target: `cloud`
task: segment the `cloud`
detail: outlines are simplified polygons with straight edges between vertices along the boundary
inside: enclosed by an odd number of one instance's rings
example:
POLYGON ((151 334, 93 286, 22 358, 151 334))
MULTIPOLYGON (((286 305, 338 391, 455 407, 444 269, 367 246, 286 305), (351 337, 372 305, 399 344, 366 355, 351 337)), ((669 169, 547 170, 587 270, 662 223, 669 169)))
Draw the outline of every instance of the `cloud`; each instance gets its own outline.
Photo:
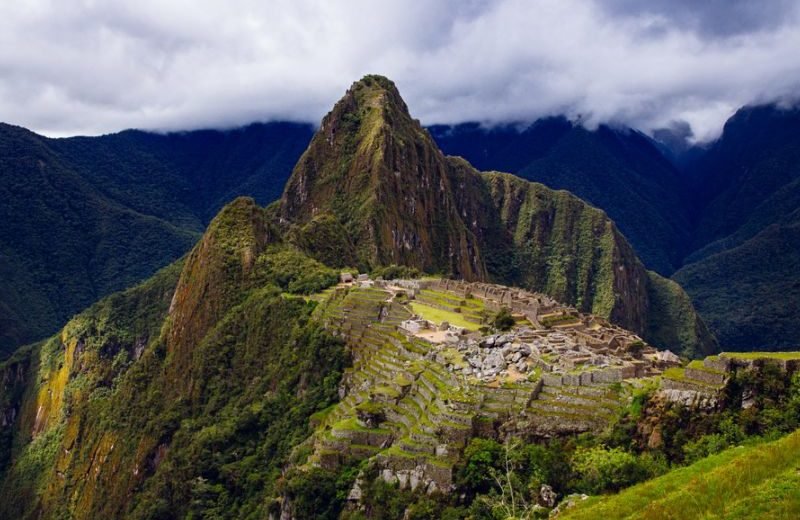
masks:
POLYGON ((0 119, 50 135, 97 134, 131 127, 167 130, 234 126, 257 120, 287 119, 317 122, 353 81, 368 73, 380 73, 395 79, 413 114, 427 124, 475 120, 488 123, 529 120, 558 113, 581 118, 590 125, 611 121, 648 130, 669 126, 674 121, 688 121, 697 140, 709 139, 718 133, 725 119, 743 104, 795 98, 800 86, 800 9, 797 2, 597 0, 453 0, 433 2, 275 0, 271 1, 125 0, 106 2, 83 0, 32 0, 0 3, 0 119))

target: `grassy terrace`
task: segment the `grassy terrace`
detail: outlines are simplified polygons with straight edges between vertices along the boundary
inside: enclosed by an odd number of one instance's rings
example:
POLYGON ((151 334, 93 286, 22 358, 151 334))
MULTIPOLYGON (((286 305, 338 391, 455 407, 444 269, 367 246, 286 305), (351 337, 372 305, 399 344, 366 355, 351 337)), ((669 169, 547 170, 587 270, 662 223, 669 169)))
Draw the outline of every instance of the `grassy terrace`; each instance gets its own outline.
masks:
POLYGON ((391 433, 391 431, 385 428, 367 428, 359 424, 356 418, 352 417, 347 419, 342 420, 333 425, 333 430, 352 431, 360 431, 376 433, 391 433))
POLYGON ((616 495, 592 498, 558 516, 559 519, 594 519, 598 518, 659 519, 665 518, 698 519, 724 518, 739 519, 771 518, 778 519, 800 518, 800 429, 779 440, 763 444, 732 448, 687 467, 674 470, 663 476, 630 488, 616 495))
POLYGON ((452 325, 465 328, 469 330, 475 331, 479 329, 481 325, 467 320, 460 314, 455 312, 442 310, 417 302, 411 302, 410 305, 414 313, 429 321, 439 324, 445 320, 452 325))
MULTIPOLYGON (((672 367, 664 371, 662 375, 663 378, 675 381, 681 381, 710 390, 720 390, 724 385, 716 385, 695 379, 687 378, 684 368, 678 367, 672 367)), ((702 366, 697 368, 708 372, 717 373, 722 373, 702 366)))
POLYGON ((442 291, 436 291, 428 289, 424 289, 420 291, 419 296, 422 298, 437 302, 443 305, 457 307, 463 307, 473 311, 478 312, 484 309, 484 303, 479 299, 473 297, 467 298, 461 298, 454 294, 442 291), (463 301, 465 305, 461 305, 463 301))
POLYGON ((580 316, 571 315, 567 314, 568 315, 556 315, 546 316, 539 319, 540 323, 545 327, 549 328, 557 326, 563 326, 567 325, 576 324, 580 322, 580 316))
POLYGON ((707 372, 718 374, 724 374, 724 372, 722 371, 711 368, 705 366, 702 360, 692 360, 686 367, 707 372))
POLYGON ((800 352, 794 351, 796 352, 725 352, 721 355, 733 359, 751 360, 760 359, 792 360, 800 360, 800 352))

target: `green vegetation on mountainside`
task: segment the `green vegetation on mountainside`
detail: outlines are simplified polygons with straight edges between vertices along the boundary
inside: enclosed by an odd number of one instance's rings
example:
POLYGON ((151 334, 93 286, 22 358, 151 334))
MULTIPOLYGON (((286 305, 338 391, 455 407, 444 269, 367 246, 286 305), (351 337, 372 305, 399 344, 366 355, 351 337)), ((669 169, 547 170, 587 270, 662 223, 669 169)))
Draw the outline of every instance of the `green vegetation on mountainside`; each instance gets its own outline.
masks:
POLYGON ((277 199, 294 162, 310 139, 312 128, 306 124, 272 123, 228 131, 202 131, 163 135, 134 131, 92 138, 48 139, 18 127, 0 124, 0 218, 4 224, 0 230, 0 359, 17 346, 50 335, 73 315, 108 294, 139 282, 187 252, 218 209, 239 194, 253 195, 261 204, 277 199))
POLYGON ((608 497, 592 498, 557 516, 560 520, 609 518, 644 519, 677 518, 688 519, 698 518, 755 519, 763 518, 784 519, 797 518, 800 513, 800 430, 779 440, 755 445, 733 447, 719 454, 710 456, 684 468, 676 469, 665 475, 608 497))
POLYGON ((587 202, 607 212, 631 243, 646 266, 664 275, 669 275, 679 266, 690 242, 688 211, 682 200, 686 198, 686 189, 678 172, 647 137, 632 129, 617 129, 602 125, 594 131, 561 117, 539 119, 521 131, 516 125, 490 127, 469 123, 452 126, 434 126, 429 129, 444 153, 463 157, 479 169, 511 172, 524 179, 540 183, 557 190, 568 190, 587 202))
POLYGON ((684 267, 673 278, 687 288, 697 308, 719 336, 724 347, 733 350, 748 350, 756 348, 790 349, 797 346, 800 335, 800 322, 796 319, 800 311, 800 283, 796 276, 800 269, 800 216, 796 216, 795 222, 786 225, 773 224, 742 244, 701 259, 684 267))
POLYGON ((688 166, 689 176, 694 182, 696 214, 695 252, 686 258, 684 267, 674 274, 674 279, 683 285, 725 349, 789 349, 797 345, 800 324, 796 318, 800 299, 800 256, 800 118, 798 108, 763 105, 742 108, 728 120, 719 139, 697 153, 688 166))
POLYGON ((99 297, 139 281, 184 254, 198 236, 197 229, 181 228, 157 217, 139 213, 109 198, 74 170, 48 146, 47 140, 20 128, 0 126, 0 218, 4 223, 0 230, 0 358, 22 343, 38 339, 51 333, 74 313, 96 301, 99 297))
MULTIPOLYGON (((358 266, 368 269, 395 264, 418 268, 425 271, 474 279, 484 278, 486 273, 473 232, 467 228, 457 210, 453 185, 446 160, 418 121, 412 119, 405 104, 393 83, 381 76, 367 76, 354 85, 324 118, 318 131, 292 173, 281 200, 281 216, 296 226, 306 227, 327 215, 335 218, 341 226, 335 230, 344 236, 337 243, 352 241, 358 266)), ((341 254, 344 259, 350 252, 347 247, 341 254)))
MULTIPOLYGON (((299 251, 271 221, 271 210, 258 207, 252 199, 236 199, 217 216, 191 253, 141 286, 105 299, 71 321, 58 336, 19 353, 0 365, 0 416, 5 422, 0 431, 0 516, 25 519, 88 518, 260 518, 291 510, 300 515, 313 511, 327 518, 465 518, 492 520, 509 505, 502 496, 512 486, 525 507, 532 507, 542 483, 553 486, 557 493, 615 491, 665 472, 669 466, 695 460, 754 435, 772 435, 800 425, 800 376, 791 382, 771 365, 735 374, 726 401, 738 405, 746 394, 756 396, 753 405, 744 410, 702 413, 662 402, 647 388, 633 391, 633 403, 621 410, 607 433, 530 444, 510 435, 507 443, 474 438, 473 427, 491 435, 495 423, 458 424, 445 420, 436 424, 463 432, 467 448, 451 451, 457 493, 427 496, 418 492, 400 491, 379 479, 375 469, 351 462, 332 469, 299 470, 316 454, 306 441, 321 423, 348 434, 389 434, 389 428, 368 428, 351 417, 333 417, 340 380, 349 362, 344 342, 322 327, 335 313, 340 291, 326 290, 330 302, 318 307, 319 292, 336 282, 337 272, 299 251), (365 511, 342 512, 347 493, 362 468, 365 511), (485 478, 508 470, 506 482, 485 478)), ((464 403, 475 397, 455 391, 431 363, 422 359, 401 366, 410 371, 427 369, 424 379, 433 404, 407 404, 421 421, 431 412, 455 419, 460 415, 441 402, 464 403)), ((458 300, 436 291, 421 291, 419 301, 461 309, 465 316, 480 309, 473 299, 458 300)), ((363 289, 343 298, 378 316, 385 303, 379 290, 363 289)), ((370 388, 377 399, 399 399, 403 392, 386 384, 370 388)), ((413 450, 423 431, 410 428, 404 446, 413 450)), ((400 360, 378 352, 385 370, 395 370, 400 360)), ((340 325, 357 326, 361 315, 353 309, 340 325)), ((396 385, 412 384, 404 374, 397 374, 396 385)), ((374 405, 360 408, 362 414, 384 409, 374 405)), ((409 456, 396 446, 386 455, 409 456)))
MULTIPOLYGON (((329 336, 311 317, 316 304, 285 292, 310 292, 336 282, 335 273, 270 236, 263 211, 250 200, 239 199, 217 217, 202 240, 183 263, 174 264, 143 285, 107 298, 72 320, 59 335, 33 348, 23 392, 4 386, 0 394, 0 404, 14 408, 17 420, 2 429, 0 516, 11 518, 138 518, 191 517, 216 513, 229 518, 265 518, 290 450, 308 435, 308 417, 332 404, 346 360, 342 342, 329 336)), ((15 357, 0 365, 4 371, 15 357)))
POLYGON ((462 156, 480 169, 507 171, 557 189, 567 189, 608 213, 628 239, 646 266, 679 282, 724 348, 790 348, 798 335, 798 289, 797 230, 800 201, 800 112, 796 107, 765 105, 744 107, 727 121, 722 136, 715 142, 693 148, 683 157, 675 157, 680 169, 671 166, 656 144, 635 130, 605 127, 589 130, 562 117, 540 119, 521 131, 516 124, 489 128, 474 123, 431 127, 431 133, 446 153, 462 156))

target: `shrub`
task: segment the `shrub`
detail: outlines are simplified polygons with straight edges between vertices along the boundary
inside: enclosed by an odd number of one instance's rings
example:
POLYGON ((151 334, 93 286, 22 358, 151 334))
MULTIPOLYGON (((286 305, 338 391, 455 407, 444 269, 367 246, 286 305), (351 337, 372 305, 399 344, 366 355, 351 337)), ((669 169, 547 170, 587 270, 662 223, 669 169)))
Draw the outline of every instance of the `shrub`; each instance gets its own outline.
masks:
POLYGON ((514 325, 515 321, 509 309, 503 307, 495 316, 491 324, 496 328, 502 331, 511 329, 514 325))
POLYGON ((298 294, 311 294, 322 290, 338 282, 338 273, 295 249, 287 248, 280 249, 274 248, 269 250, 258 258, 257 265, 259 277, 263 283, 274 283, 287 292, 298 294))
POLYGON ((373 270, 371 274, 372 278, 376 278, 380 277, 385 280, 398 279, 413 279, 421 277, 421 273, 417 268, 392 264, 392 265, 381 267, 373 270))
POLYGON ((665 465, 650 457, 644 457, 640 458, 633 454, 618 448, 608 449, 602 446, 587 448, 578 448, 573 457, 573 467, 578 477, 577 487, 585 492, 595 494, 611 491, 616 491, 644 480, 665 469, 665 465))
POLYGON ((730 445, 730 444, 723 434, 710 434, 701 437, 694 441, 690 441, 685 444, 683 448, 684 456, 684 460, 688 465, 710 455, 718 453, 722 451, 730 445))
POLYGON ((645 345, 642 341, 635 341, 627 346, 627 350, 634 358, 639 359, 641 358, 645 345))
POLYGON ((338 517, 341 507, 341 501, 337 497, 337 479, 336 474, 321 468, 313 468, 308 471, 294 471, 287 480, 286 493, 291 502, 293 512, 296 518, 313 518, 334 520, 338 517))
POLYGON ((470 492, 486 492, 490 490, 495 482, 492 476, 493 470, 499 466, 503 456, 503 446, 493 440, 477 438, 473 438, 464 450, 464 463, 458 474, 457 479, 459 486, 470 492))

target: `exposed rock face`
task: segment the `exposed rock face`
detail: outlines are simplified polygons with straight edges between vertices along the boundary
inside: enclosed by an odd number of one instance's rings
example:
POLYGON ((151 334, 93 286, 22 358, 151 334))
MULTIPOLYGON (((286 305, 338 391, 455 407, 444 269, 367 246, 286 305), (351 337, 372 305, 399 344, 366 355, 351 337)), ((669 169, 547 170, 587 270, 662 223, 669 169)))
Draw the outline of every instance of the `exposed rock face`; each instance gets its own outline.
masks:
POLYGON ((175 291, 170 308, 171 327, 167 335, 167 349, 173 356, 173 363, 170 368, 175 376, 173 380, 191 384, 184 375, 191 360, 192 349, 234 302, 242 297, 243 291, 231 291, 230 286, 242 284, 253 267, 256 258, 268 243, 276 239, 266 220, 264 210, 249 198, 239 198, 224 208, 212 222, 202 239, 189 255, 175 291))
POLYGON ((538 500, 539 505, 546 507, 551 508, 555 506, 557 501, 557 495, 551 486, 545 484, 541 486, 539 493, 538 500))
POLYGON ((340 244, 338 258, 353 259, 365 267, 400 264, 469 280, 489 280, 543 292, 584 312, 597 314, 640 334, 655 345, 688 354, 713 352, 717 345, 678 286, 665 287, 663 278, 646 270, 608 215, 565 191, 555 191, 507 174, 482 174, 461 158, 445 157, 426 130, 411 115, 393 83, 384 77, 368 76, 354 84, 326 117, 288 182, 277 211, 298 245, 321 260, 332 257, 320 244, 334 242, 340 244), (325 239, 311 237, 325 230, 325 239))
POLYGON ((469 279, 484 279, 486 272, 475 236, 468 231, 457 212, 448 164, 428 133, 410 115, 394 84, 385 78, 369 76, 354 85, 323 120, 320 129, 295 168, 281 200, 281 216, 291 222, 304 224, 321 215, 332 214, 343 224, 344 231, 354 240, 358 259, 364 265, 404 264, 433 272, 451 273, 469 279))
POLYGON ((13 437, 11 433, 16 425, 21 410, 23 396, 30 371, 31 361, 31 353, 29 349, 21 349, 17 354, 0 366, 0 474, 5 470, 5 465, 9 462, 12 446, 13 437))

